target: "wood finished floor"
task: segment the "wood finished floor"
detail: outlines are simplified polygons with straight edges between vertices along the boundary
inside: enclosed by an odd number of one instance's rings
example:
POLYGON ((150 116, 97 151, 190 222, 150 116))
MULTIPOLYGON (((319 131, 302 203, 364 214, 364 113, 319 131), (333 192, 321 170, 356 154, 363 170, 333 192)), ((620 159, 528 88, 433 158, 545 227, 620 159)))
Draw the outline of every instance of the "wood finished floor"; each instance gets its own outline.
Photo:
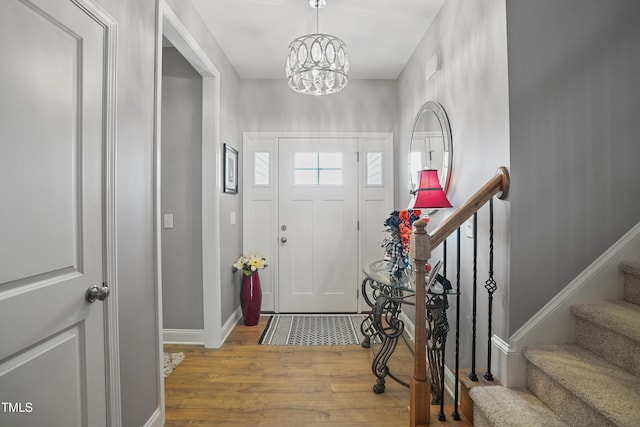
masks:
MULTIPOLYGON (((165 345, 165 352, 185 352, 186 358, 165 381, 166 427, 191 426, 279 426, 296 427, 329 426, 351 427, 362 426, 407 426, 409 422, 408 406, 409 390, 389 378, 384 394, 376 394, 371 390, 376 378, 371 372, 372 351, 358 346, 262 346, 257 343, 269 317, 263 315, 258 326, 250 327, 238 323, 221 349, 205 349, 201 346, 183 345, 165 345)), ((399 345, 394 355, 392 369, 411 371, 413 364, 409 352, 399 345)), ((447 422, 437 421, 437 407, 432 406, 431 426, 471 426, 467 421, 453 421, 450 415, 452 407, 446 408, 447 422)))

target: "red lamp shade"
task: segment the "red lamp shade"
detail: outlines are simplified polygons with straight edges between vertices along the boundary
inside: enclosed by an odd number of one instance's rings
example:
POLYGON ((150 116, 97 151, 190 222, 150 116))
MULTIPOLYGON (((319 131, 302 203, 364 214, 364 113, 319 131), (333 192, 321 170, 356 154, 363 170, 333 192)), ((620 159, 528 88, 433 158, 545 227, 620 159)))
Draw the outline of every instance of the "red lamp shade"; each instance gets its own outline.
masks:
POLYGON ((417 189, 413 192, 414 196, 410 204, 410 209, 448 208, 452 206, 446 197, 439 181, 438 175, 438 171, 434 169, 424 169, 418 172, 418 180, 419 184, 417 189))

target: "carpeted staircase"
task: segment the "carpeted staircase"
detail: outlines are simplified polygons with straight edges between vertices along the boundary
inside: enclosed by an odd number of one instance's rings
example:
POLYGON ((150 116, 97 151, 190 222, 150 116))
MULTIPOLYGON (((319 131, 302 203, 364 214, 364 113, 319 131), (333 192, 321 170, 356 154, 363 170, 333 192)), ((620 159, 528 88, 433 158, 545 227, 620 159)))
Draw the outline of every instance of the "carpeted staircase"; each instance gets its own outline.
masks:
POLYGON ((510 389, 500 386, 474 387, 468 392, 474 403, 474 426, 489 426, 542 426, 619 426, 640 427, 640 261, 626 261, 619 264, 624 276, 624 300, 612 302, 602 301, 591 301, 574 304, 571 308, 576 320, 576 339, 574 344, 540 346, 526 349, 523 354, 527 360, 527 390, 510 389))

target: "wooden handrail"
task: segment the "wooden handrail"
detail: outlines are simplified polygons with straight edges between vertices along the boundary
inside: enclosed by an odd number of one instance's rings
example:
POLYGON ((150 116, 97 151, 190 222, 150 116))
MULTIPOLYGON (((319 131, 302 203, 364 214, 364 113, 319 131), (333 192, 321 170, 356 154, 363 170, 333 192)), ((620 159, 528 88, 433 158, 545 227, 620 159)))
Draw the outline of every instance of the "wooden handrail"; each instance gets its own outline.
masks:
POLYGON ((426 426, 430 425, 430 411, 431 391, 426 372, 426 318, 425 311, 419 308, 418 302, 425 301, 425 265, 431 257, 431 251, 441 243, 485 204, 495 195, 502 199, 506 198, 509 189, 510 177, 506 167, 500 167, 496 175, 492 178, 465 203, 458 209, 430 235, 426 232, 427 221, 419 220, 414 223, 415 229, 411 236, 410 255, 416 266, 415 300, 416 306, 414 324, 415 329, 414 354, 414 372, 410 382, 410 427, 426 426))
POLYGON ((440 244, 451 234, 456 230, 495 195, 500 199, 505 199, 508 194, 510 179, 509 173, 506 167, 502 166, 498 170, 495 176, 488 181, 484 186, 473 195, 459 208, 438 227, 431 235, 431 249, 435 248, 440 244))

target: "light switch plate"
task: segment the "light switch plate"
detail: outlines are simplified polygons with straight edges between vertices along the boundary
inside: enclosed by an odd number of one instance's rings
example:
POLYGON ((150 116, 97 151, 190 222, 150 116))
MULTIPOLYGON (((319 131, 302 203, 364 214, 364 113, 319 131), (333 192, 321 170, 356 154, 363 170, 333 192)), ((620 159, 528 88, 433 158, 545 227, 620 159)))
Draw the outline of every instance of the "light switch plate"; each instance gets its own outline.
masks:
POLYGON ((163 217, 163 228, 168 229, 173 229, 174 227, 173 218, 173 214, 164 214, 163 217))
POLYGON ((473 223, 471 219, 470 219, 465 222, 466 236, 467 238, 471 238, 471 240, 474 236, 473 223))

